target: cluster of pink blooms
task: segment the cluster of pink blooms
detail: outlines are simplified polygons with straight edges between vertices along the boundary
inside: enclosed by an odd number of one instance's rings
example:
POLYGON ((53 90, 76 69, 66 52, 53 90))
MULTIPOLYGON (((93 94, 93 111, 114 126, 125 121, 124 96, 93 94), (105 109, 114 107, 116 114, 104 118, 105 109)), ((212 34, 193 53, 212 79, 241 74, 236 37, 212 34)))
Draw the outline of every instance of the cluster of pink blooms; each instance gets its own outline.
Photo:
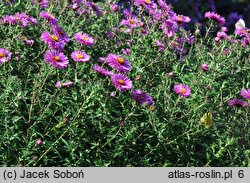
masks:
POLYGON ((47 12, 43 11, 39 15, 43 18, 50 24, 51 32, 46 31, 41 34, 41 40, 45 42, 48 46, 51 49, 47 51, 46 52, 44 56, 45 61, 51 64, 52 66, 57 67, 62 69, 66 67, 67 67, 69 62, 67 57, 63 52, 65 46, 70 40, 70 39, 62 28, 58 26, 58 18, 57 20, 54 16, 47 12))
MULTIPOLYGON (((235 99, 231 99, 228 101, 228 105, 231 106, 233 106, 247 108, 249 106, 248 102, 245 101, 237 98, 233 98, 235 99)), ((248 100, 250 100, 250 89, 242 89, 240 95, 244 98, 248 100)))
MULTIPOLYGON (((57 68, 63 69, 67 67, 68 67, 69 61, 68 57, 64 54, 64 49, 67 43, 71 40, 66 33, 62 28, 58 26, 58 19, 54 17, 54 16, 47 12, 42 11, 39 15, 43 18, 50 24, 51 28, 51 32, 43 32, 41 36, 41 40, 45 42, 48 46, 50 49, 45 53, 44 57, 45 61, 49 63, 53 66, 57 68)), ((79 32, 74 35, 75 40, 78 42, 82 45, 91 46, 94 44, 94 39, 85 33, 83 34, 79 32)), ((90 60, 90 56, 86 53, 85 52, 80 50, 76 50, 71 53, 71 58, 76 62, 87 62, 90 60)), ((58 88, 59 87, 67 87, 72 86, 73 82, 69 81, 70 82, 64 82, 58 81, 55 86, 58 88)))
POLYGON ((214 40, 218 43, 219 42, 222 40, 228 40, 229 38, 227 34, 228 30, 226 27, 222 27, 221 30, 222 31, 217 32, 217 35, 214 40))
POLYGON ((47 0, 33 0, 34 5, 35 4, 40 4, 38 5, 42 8, 47 8, 48 6, 49 1, 47 0))
POLYGON ((102 15, 102 11, 101 8, 100 8, 94 3, 90 1, 84 0, 71 0, 72 4, 71 9, 75 11, 80 15, 82 15, 89 16, 92 12, 96 14, 96 16, 98 16, 102 15))
POLYGON ((123 57, 122 56, 111 53, 106 57, 108 58, 100 58, 101 62, 103 62, 103 64, 106 64, 115 70, 119 72, 120 73, 115 73, 104 68, 98 65, 94 65, 93 68, 93 70, 101 74, 106 76, 110 76, 113 84, 117 89, 121 91, 130 90, 132 87, 132 82, 128 77, 123 74, 131 70, 131 63, 123 57))
MULTIPOLYGON (((194 41, 194 36, 189 32, 184 30, 184 24, 192 20, 187 16, 175 14, 170 5, 166 4, 163 0, 148 0, 134 0, 134 5, 144 11, 149 15, 148 22, 144 22, 140 16, 136 16, 127 10, 122 11, 125 18, 120 21, 120 25, 107 33, 108 38, 115 39, 115 34, 124 33, 130 34, 135 31, 143 36, 150 34, 149 27, 154 26, 159 27, 161 31, 165 34, 166 39, 156 40, 155 43, 159 51, 165 51, 166 45, 176 53, 181 54, 188 53, 184 46, 186 44, 192 44, 194 41)), ((50 30, 41 33, 41 39, 49 48, 44 55, 45 61, 57 68, 63 69, 69 66, 69 60, 65 53, 65 47, 71 40, 64 30, 58 24, 58 20, 55 16, 43 10, 40 15, 50 26, 50 30)), ((132 68, 130 61, 125 58, 131 54, 130 46, 132 41, 127 41, 127 47, 121 50, 124 56, 110 52, 105 58, 99 58, 99 61, 102 62, 102 66, 98 65, 94 65, 92 69, 101 74, 109 77, 113 85, 120 91, 127 91, 132 89, 133 85, 132 80, 126 75, 132 68), (109 69, 104 68, 108 65, 109 69)), ((77 62, 88 62, 90 57, 82 48, 82 46, 92 47, 95 43, 95 39, 86 33, 79 32, 74 35, 74 39, 81 45, 80 48, 74 51, 70 55, 71 59, 77 62)), ((86 0, 71 0, 71 9, 79 14, 88 15, 93 12, 98 16, 102 14, 102 10, 95 4, 86 0)), ((37 20, 24 13, 17 13, 14 15, 4 15, 0 20, 5 26, 9 24, 14 25, 21 24, 23 28, 30 24, 36 24, 37 20)), ((153 98, 143 91, 139 89, 134 89, 131 94, 133 99, 140 105, 151 105, 154 103, 153 98)), ((236 27, 235 34, 241 37, 243 46, 249 44, 250 38, 250 30, 243 26, 236 27)), ((191 89, 186 85, 181 83, 174 85, 173 91, 187 99, 191 94, 191 89)), ((205 12, 205 18, 214 20, 221 26, 225 24, 225 18, 214 12, 205 12)), ((8 49, 0 48, 0 65, 11 60, 12 53, 8 49)), ((215 37, 215 41, 218 43, 222 40, 230 40, 227 34, 227 27, 222 27, 215 37)), ((228 101, 228 106, 236 106, 247 107, 248 103, 239 99, 232 99, 228 101)), ((48 0, 34 0, 33 3, 38 4, 42 8, 47 8, 48 4, 48 0)), ((73 82, 69 81, 68 82, 58 81, 55 87, 67 87, 72 86, 73 82)), ((34 41, 24 36, 20 36, 19 39, 26 44, 33 45, 34 41)), ((249 100, 250 98, 250 89, 241 90, 241 96, 249 100)), ((210 67, 206 64, 201 64, 200 67, 203 71, 208 71, 210 67)), ((116 3, 111 6, 113 12, 117 12, 120 8, 116 3)), ((121 40, 117 45, 123 44, 121 40)))
POLYGON ((24 27, 28 26, 30 24, 34 25, 38 22, 37 21, 35 18, 31 17, 25 13, 17 13, 13 15, 5 15, 0 18, 0 22, 1 22, 5 25, 11 24, 12 25, 16 25, 21 24, 23 28, 24 27))
POLYGON ((235 28, 235 34, 239 36, 240 36, 241 40, 241 42, 243 46, 250 45, 250 29, 245 27, 245 23, 244 20, 241 19, 236 23, 235 28))

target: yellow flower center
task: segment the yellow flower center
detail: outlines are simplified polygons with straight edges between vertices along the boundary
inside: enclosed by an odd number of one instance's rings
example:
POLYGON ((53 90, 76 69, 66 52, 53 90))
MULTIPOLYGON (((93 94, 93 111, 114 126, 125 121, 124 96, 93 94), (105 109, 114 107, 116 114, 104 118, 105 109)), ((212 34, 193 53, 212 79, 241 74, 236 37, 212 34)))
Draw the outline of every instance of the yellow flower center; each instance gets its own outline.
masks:
POLYGON ((149 109, 150 111, 154 111, 156 108, 154 105, 150 105, 149 109))
POLYGON ((177 20, 180 21, 184 20, 183 19, 183 16, 182 15, 178 15, 178 16, 177 20))
POLYGON ((132 24, 136 23, 135 22, 134 19, 131 19, 130 22, 132 24))
POLYGON ((145 3, 150 4, 152 3, 151 0, 145 0, 145 3))
POLYGON ((87 37, 83 35, 82 34, 81 39, 85 40, 83 41, 88 41, 88 37, 87 37))
POLYGON ((58 56, 54 56, 54 58, 52 58, 56 61, 59 61, 60 59, 60 57, 58 56))
POLYGON ((83 55, 81 54, 76 54, 76 56, 78 59, 82 59, 83 57, 83 55))
POLYGON ((142 28, 141 31, 143 33, 147 32, 146 31, 146 30, 142 28))
POLYGON ((123 85, 125 84, 124 80, 120 79, 116 81, 118 82, 118 83, 122 85, 123 85))
POLYGON ((20 37, 22 38, 22 40, 26 41, 27 39, 28 38, 24 36, 20 37))
POLYGON ((119 64, 123 64, 124 63, 124 59, 120 57, 118 59, 117 57, 117 61, 119 64))
POLYGON ((1 51, 0 54, 0 58, 3 58, 4 55, 1 51))
POLYGON ((180 88, 180 92, 182 93, 186 93, 186 89, 182 88, 180 88))
POLYGON ((51 35, 51 39, 54 41, 58 42, 59 38, 55 35, 51 35))

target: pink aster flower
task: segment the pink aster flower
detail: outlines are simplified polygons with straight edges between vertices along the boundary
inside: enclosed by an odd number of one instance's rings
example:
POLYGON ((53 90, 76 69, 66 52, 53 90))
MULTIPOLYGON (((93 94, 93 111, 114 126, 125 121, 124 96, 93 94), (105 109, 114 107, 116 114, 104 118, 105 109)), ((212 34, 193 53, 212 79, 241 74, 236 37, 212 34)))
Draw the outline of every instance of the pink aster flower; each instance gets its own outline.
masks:
POLYGON ((64 30, 60 27, 56 25, 54 25, 53 27, 52 25, 52 30, 54 35, 59 36, 57 37, 61 40, 64 40, 67 44, 70 40, 70 39, 64 30))
POLYGON ((206 64, 201 64, 201 66, 200 66, 203 71, 208 71, 209 70, 209 66, 206 64))
POLYGON ((85 34, 78 33, 77 32, 74 36, 75 39, 80 43, 85 45, 92 46, 94 43, 94 39, 86 34, 84 33, 85 34))
POLYGON ((62 86, 62 85, 61 81, 57 81, 55 85, 56 88, 58 88, 62 86))
POLYGON ((135 0, 134 3, 136 6, 142 5, 147 7, 153 5, 154 1, 152 0, 135 0))
POLYGON ((241 90, 241 94, 240 95, 244 98, 250 100, 250 87, 249 89, 245 89, 241 90))
POLYGON ((135 18, 130 18, 126 20, 124 18, 121 22, 121 25, 125 26, 129 26, 130 28, 134 28, 138 27, 139 21, 135 18))
POLYGON ((13 24, 14 26, 15 22, 16 24, 14 16, 9 15, 5 15, 1 17, 0 21, 5 25, 9 24, 13 24))
POLYGON ((73 53, 72 51, 71 58, 76 62, 85 62, 89 61, 90 58, 91 57, 84 52, 80 51, 74 51, 73 53))
POLYGON ((248 103, 242 100, 238 99, 231 99, 227 102, 228 106, 233 106, 247 108, 248 107, 248 103))
POLYGON ((171 9, 169 5, 165 4, 163 0, 158 0, 158 3, 161 8, 165 11, 167 12, 171 9))
POLYGON ((59 52, 54 50, 50 51, 50 50, 46 52, 44 56, 45 61, 51 64, 52 66, 63 69, 63 68, 67 67, 69 62, 67 57, 61 52, 59 52))
POLYGON ((225 18, 214 12, 206 12, 205 14, 205 18, 217 20, 216 21, 221 25, 225 24, 225 18))
POLYGON ((11 56, 12 54, 9 50, 2 48, 0 48, 0 64, 2 64, 11 60, 11 56))
POLYGON ((191 21, 191 19, 187 16, 180 15, 176 15, 173 17, 173 21, 174 20, 179 23, 181 24, 182 23, 187 23, 191 21))
POLYGON ((53 34, 52 35, 48 32, 43 32, 41 36, 41 40, 45 42, 47 44, 48 44, 51 49, 58 50, 63 50, 65 46, 65 44, 66 44, 64 40, 61 39, 57 36, 53 34))
POLYGON ((111 8, 113 12, 117 12, 119 9, 119 5, 117 4, 113 4, 111 8))
POLYGON ((51 24, 53 25, 57 25, 58 23, 58 19, 57 19, 51 14, 47 12, 43 11, 40 13, 40 16, 46 20, 51 24))
POLYGON ((191 95, 191 91, 189 87, 184 84, 178 84, 174 86, 174 91, 178 94, 186 98, 190 96, 191 95))
POLYGON ((153 99, 150 95, 143 91, 139 89, 135 89, 137 90, 133 90, 132 93, 132 97, 138 104, 143 105, 150 105, 154 104, 154 100, 153 99))
POLYGON ((174 36, 175 33, 179 30, 179 26, 178 26, 177 22, 171 19, 166 19, 168 20, 165 20, 161 26, 161 28, 163 31, 169 38, 174 36))
POLYGON ((131 70, 131 66, 130 62, 124 59, 123 57, 110 53, 107 58, 107 64, 113 68, 121 72, 127 72, 131 70))
POLYGON ((39 4, 41 8, 47 8, 48 4, 48 0, 34 0, 33 3, 35 4, 39 4))
POLYGON ((132 87, 132 81, 126 76, 122 74, 114 74, 112 75, 111 76, 111 80, 113 84, 117 89, 121 91, 130 90, 132 87))
POLYGON ((93 71, 94 71, 98 73, 106 76, 110 76, 114 74, 114 73, 106 69, 105 69, 102 67, 98 65, 95 65, 92 67, 93 71))
POLYGON ((40 140, 39 138, 36 142, 37 145, 40 145, 42 142, 41 138, 40 140))

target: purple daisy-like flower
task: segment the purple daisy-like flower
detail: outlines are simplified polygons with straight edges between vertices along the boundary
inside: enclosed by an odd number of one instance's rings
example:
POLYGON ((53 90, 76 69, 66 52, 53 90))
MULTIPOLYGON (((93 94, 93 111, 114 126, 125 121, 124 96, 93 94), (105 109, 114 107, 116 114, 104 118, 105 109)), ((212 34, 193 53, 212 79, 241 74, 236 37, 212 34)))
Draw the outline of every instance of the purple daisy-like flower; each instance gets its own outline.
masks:
POLYGON ((92 46, 94 43, 94 39, 86 34, 84 33, 85 34, 78 33, 77 32, 74 36, 75 39, 80 43, 85 45, 92 46))
POLYGON ((115 3, 116 4, 113 4, 111 8, 113 12, 117 12, 119 9, 119 5, 115 3))
POLYGON ((13 26, 16 22, 14 16, 9 15, 5 15, 1 17, 0 21, 5 25, 9 24, 13 24, 13 26))
POLYGON ((174 91, 178 94, 186 98, 190 96, 191 95, 191 91, 189 87, 187 85, 183 84, 178 84, 174 86, 174 91))
POLYGON ((191 19, 187 16, 180 15, 176 15, 173 17, 173 21, 174 20, 179 23, 181 24, 182 23, 187 23, 191 21, 191 19))
POLYGON ((228 106, 229 106, 243 107, 244 108, 248 107, 248 103, 242 100, 238 99, 231 99, 227 102, 228 106))
POLYGON ((35 4, 39 4, 41 8, 47 8, 48 4, 48 0, 34 0, 33 3, 35 4))
POLYGON ((67 44, 70 40, 70 39, 64 30, 60 27, 56 25, 52 26, 52 28, 53 34, 59 37, 59 39, 64 40, 67 44))
POLYGON ((40 16, 46 20, 51 24, 53 25, 57 25, 58 23, 58 19, 57 19, 51 14, 47 12, 43 11, 40 13, 40 16))
POLYGON ((148 7, 152 6, 154 2, 152 1, 154 0, 135 0, 134 3, 136 6, 142 5, 148 7))
POLYGON ((44 56, 45 60, 46 61, 52 65, 52 66, 63 69, 63 68, 67 67, 69 62, 67 57, 61 52, 60 52, 53 50, 52 51, 48 50, 45 54, 44 56))
POLYGON ((106 76, 110 76, 114 74, 114 73, 106 69, 105 69, 102 67, 98 65, 94 65, 92 68, 94 71, 98 73, 106 76))
POLYGON ((130 90, 132 87, 132 81, 126 76, 122 74, 114 74, 112 75, 111 76, 111 80, 113 84, 117 89, 121 91, 130 90))
POLYGON ((130 28, 134 28, 138 27, 138 23, 139 24, 137 19, 135 18, 130 18, 126 20, 124 18, 121 22, 121 25, 125 26, 129 26, 130 28))
POLYGON ((73 53, 72 51, 71 58, 76 62, 85 62, 89 61, 90 57, 89 55, 84 52, 80 51, 74 51, 73 53))
POLYGON ((2 48, 0 48, 0 64, 2 64, 11 60, 11 56, 12 54, 9 50, 2 48))
POLYGON ((241 91, 240 95, 244 98, 250 100, 250 87, 249 89, 245 89, 241 90, 241 91))
POLYGON ((121 72, 127 72, 131 70, 131 66, 130 62, 124 59, 123 57, 110 53, 107 58, 107 64, 113 68, 121 72))
POLYGON ((168 20, 165 20, 161 26, 161 28, 165 34, 169 37, 173 37, 176 32, 178 31, 179 27, 176 21, 175 21, 171 19, 166 19, 168 20))
POLYGON ((163 0, 159 0, 157 1, 159 5, 164 11, 168 12, 171 8, 170 6, 166 4, 163 0))
POLYGON ((145 92, 139 89, 135 89, 137 90, 133 90, 132 93, 132 98, 140 105, 150 105, 154 104, 153 98, 145 92))
POLYGON ((65 46, 65 44, 66 44, 64 40, 61 39, 57 36, 53 34, 51 34, 48 32, 43 32, 41 36, 41 40, 42 40, 47 44, 48 44, 51 49, 58 50, 63 50, 65 46))
POLYGON ((211 19, 215 19, 213 20, 219 21, 217 22, 221 25, 225 24, 225 18, 214 12, 206 12, 205 14, 205 18, 211 19))

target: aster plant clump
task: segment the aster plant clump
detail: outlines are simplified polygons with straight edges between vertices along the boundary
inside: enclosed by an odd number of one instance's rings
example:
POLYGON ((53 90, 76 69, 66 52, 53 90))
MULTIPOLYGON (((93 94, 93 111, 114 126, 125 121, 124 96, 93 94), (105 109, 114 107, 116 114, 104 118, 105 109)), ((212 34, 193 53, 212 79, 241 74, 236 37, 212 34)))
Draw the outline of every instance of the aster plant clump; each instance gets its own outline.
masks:
POLYGON ((177 12, 169 2, 163 0, 101 1, 96 3, 86 0, 53 1, 47 0, 34 0, 30 1, 1 1, 0 34, 0 111, 1 165, 8 166, 140 166, 249 166, 250 77, 249 46, 250 35, 249 24, 245 17, 236 15, 234 30, 228 27, 230 19, 219 14, 212 5, 205 13, 198 9, 194 13, 197 17, 177 12))

